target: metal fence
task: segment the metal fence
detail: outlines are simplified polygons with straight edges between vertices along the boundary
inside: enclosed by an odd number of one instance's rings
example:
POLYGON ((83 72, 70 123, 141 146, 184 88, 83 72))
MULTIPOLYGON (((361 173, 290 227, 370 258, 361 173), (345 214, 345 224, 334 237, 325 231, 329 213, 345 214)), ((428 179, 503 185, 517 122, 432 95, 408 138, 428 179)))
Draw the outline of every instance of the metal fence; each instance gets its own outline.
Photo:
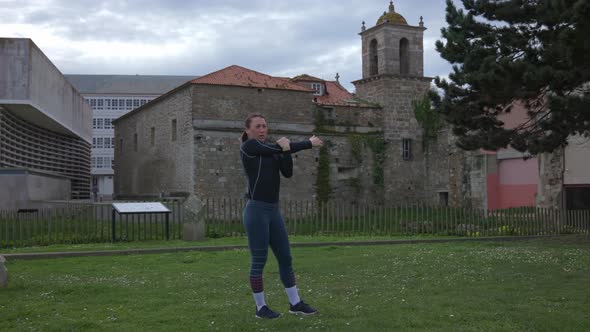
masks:
MULTIPOLYGON (((97 243, 112 241, 112 208, 110 204, 71 204, 66 207, 52 208, 30 209, 14 211, 0 211, 0 248, 58 244, 97 243)), ((149 214, 139 215, 123 215, 115 214, 115 227, 116 241, 132 241, 159 240, 166 239, 165 216, 149 214)), ((169 218, 170 239, 180 239, 182 235, 182 204, 178 201, 161 202, 168 207, 172 212, 169 218)))
MULTIPOLYGON (((325 235, 348 236, 358 235, 375 236, 425 235, 452 236, 474 236, 539 235, 566 234, 590 234, 590 210, 582 210, 568 211, 528 207, 489 211, 478 209, 417 205, 390 206, 359 202, 353 204, 335 201, 322 204, 312 201, 289 201, 281 203, 280 208, 289 233, 296 235, 325 235)), ((208 237, 243 236, 242 213, 245 201, 241 199, 211 198, 205 201, 207 232, 208 237)))
MULTIPOLYGON (((427 235, 442 236, 468 236, 472 237, 526 235, 590 234, 590 210, 563 211, 554 209, 522 208, 488 211, 476 209, 424 206, 390 206, 359 202, 353 204, 336 201, 320 204, 314 201, 283 201, 280 206, 288 231, 292 235, 377 236, 427 235)), ((12 211, 0 211, 0 248, 38 245, 110 242, 112 233, 112 209, 110 204, 78 204, 60 208, 12 211)), ((242 220, 243 209, 246 202, 242 199, 218 198, 204 199, 202 216, 206 224, 208 237, 245 236, 242 220)), ((115 225, 116 241, 165 240, 165 215, 141 215, 116 215, 115 225)), ((167 201, 163 203, 173 212, 170 216, 170 239, 182 239, 184 213, 181 201, 167 201)))

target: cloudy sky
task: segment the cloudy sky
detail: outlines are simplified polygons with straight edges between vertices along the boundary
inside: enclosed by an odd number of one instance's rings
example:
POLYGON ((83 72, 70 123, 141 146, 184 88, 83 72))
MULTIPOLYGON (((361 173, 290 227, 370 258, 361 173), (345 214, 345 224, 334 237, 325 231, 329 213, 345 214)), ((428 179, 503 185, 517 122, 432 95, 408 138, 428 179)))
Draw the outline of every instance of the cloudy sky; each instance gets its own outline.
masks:
MULTIPOLYGON (((330 80, 339 72, 343 84, 351 91, 353 86, 349 82, 361 78, 360 28, 363 20, 369 29, 389 6, 389 0, 189 0, 66 0, 0 0, 0 37, 25 37, 33 40, 64 74, 110 74, 201 75, 235 64, 277 76, 293 76, 304 73, 330 80)), ((445 0, 395 0, 396 12, 403 14, 410 25, 418 25, 420 16, 424 17, 426 29, 424 41, 425 57, 425 76, 447 76, 451 66, 434 50, 434 42, 440 38, 440 28, 445 25, 445 0)))

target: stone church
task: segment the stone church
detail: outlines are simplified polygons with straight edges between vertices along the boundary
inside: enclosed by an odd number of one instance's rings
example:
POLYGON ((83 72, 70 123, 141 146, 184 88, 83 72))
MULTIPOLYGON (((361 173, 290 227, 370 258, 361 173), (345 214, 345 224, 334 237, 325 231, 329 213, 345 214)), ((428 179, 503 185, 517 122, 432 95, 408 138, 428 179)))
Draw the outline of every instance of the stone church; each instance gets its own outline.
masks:
POLYGON ((271 134, 276 137, 285 136, 293 140, 304 140, 314 134, 324 138, 325 148, 302 151, 294 156, 294 178, 282 180, 281 200, 331 200, 383 202, 389 204, 405 204, 482 205, 477 195, 482 163, 477 161, 474 168, 466 164, 464 153, 455 149, 451 137, 442 129, 436 141, 424 145, 421 126, 414 116, 414 102, 421 99, 430 88, 431 78, 424 77, 423 33, 426 29, 422 20, 416 25, 409 24, 392 3, 373 27, 361 26, 362 54, 362 78, 353 82, 356 88, 356 94, 349 93, 338 81, 327 81, 305 74, 293 78, 275 77, 234 65, 190 81, 114 121, 115 127, 115 196, 120 199, 187 196, 193 194, 201 198, 243 198, 246 186, 239 155, 239 138, 243 128, 243 119, 250 113, 257 112, 266 115, 271 134))

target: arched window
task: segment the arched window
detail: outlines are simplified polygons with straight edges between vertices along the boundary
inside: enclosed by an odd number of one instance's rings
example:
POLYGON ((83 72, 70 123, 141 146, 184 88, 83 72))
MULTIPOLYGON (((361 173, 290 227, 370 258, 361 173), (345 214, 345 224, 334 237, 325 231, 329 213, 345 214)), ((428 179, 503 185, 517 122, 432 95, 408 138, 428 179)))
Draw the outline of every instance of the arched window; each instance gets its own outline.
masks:
POLYGON ((400 41, 399 50, 400 54, 399 59, 400 57, 400 74, 403 75, 408 75, 410 70, 409 55, 409 42, 406 38, 402 38, 400 41))
POLYGON ((377 54, 378 44, 376 39, 373 39, 370 43, 369 56, 370 66, 369 73, 370 71, 370 76, 377 75, 378 73, 378 56, 377 54))

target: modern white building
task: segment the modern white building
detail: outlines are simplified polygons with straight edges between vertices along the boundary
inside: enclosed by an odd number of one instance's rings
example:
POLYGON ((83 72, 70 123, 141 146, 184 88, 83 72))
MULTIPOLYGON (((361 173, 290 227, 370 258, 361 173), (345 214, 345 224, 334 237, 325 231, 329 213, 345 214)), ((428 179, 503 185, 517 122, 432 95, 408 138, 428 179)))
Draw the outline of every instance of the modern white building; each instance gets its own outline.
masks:
POLYGON ((68 80, 84 97, 93 110, 91 164, 92 184, 91 188, 98 200, 108 200, 112 198, 113 192, 113 178, 114 174, 113 167, 115 138, 114 137, 114 128, 111 122, 115 119, 186 82, 198 76, 163 76, 141 75, 65 75, 68 80))
POLYGON ((15 210, 22 209, 39 208, 49 201, 66 200, 84 200, 90 198, 90 163, 92 134, 91 123, 92 111, 83 98, 31 39, 23 38, 0 38, 0 209, 15 210))

